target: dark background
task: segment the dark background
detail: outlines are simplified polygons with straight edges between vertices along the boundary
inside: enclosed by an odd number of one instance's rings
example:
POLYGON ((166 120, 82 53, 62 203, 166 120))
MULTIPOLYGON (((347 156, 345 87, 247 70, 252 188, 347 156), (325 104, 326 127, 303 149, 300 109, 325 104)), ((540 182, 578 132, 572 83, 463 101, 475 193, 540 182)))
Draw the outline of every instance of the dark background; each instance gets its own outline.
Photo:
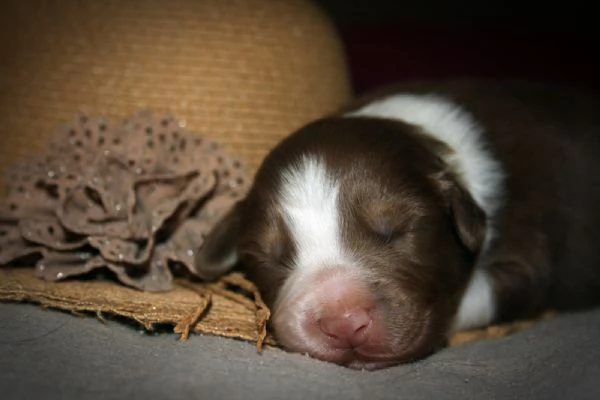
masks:
POLYGON ((598 59, 600 24, 595 17, 597 13, 593 1, 523 2, 461 0, 457 1, 423 0, 414 2, 393 0, 316 0, 334 21, 344 43, 354 86, 359 93, 391 82, 419 78, 439 78, 459 76, 498 77, 512 77, 571 83, 600 90, 600 63, 598 59))

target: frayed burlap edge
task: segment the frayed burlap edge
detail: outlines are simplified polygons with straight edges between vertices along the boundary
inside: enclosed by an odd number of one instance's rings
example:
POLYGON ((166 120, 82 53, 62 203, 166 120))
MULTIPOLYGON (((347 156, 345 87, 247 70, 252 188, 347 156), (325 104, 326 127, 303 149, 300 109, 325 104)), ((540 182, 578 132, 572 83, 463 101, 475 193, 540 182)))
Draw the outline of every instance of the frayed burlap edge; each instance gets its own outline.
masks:
POLYGON ((22 268, 0 269, 0 301, 31 302, 39 304, 45 307, 80 313, 92 313, 102 319, 104 314, 123 317, 137 322, 147 330, 152 330, 155 326, 164 324, 173 326, 173 332, 181 334, 181 340, 186 340, 190 333, 205 333, 255 342, 260 352, 263 344, 276 345, 275 340, 266 332, 266 323, 270 314, 254 285, 238 273, 229 274, 217 282, 209 284, 176 279, 173 291, 157 293, 144 292, 123 286, 107 280, 96 280, 90 281, 72 280, 57 282, 44 281, 34 276, 33 270, 22 268), (246 296, 231 288, 240 289, 249 294, 246 296))

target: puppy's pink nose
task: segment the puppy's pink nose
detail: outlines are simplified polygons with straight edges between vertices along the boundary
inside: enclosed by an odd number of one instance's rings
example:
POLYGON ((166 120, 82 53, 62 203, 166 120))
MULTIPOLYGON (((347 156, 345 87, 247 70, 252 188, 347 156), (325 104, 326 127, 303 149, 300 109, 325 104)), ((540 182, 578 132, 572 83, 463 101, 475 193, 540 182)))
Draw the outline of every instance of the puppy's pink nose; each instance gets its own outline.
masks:
POLYGON ((360 346, 368 339, 367 330, 372 320, 367 309, 353 309, 339 314, 335 314, 321 318, 319 321, 320 330, 332 340, 335 347, 342 348, 354 348, 360 346))

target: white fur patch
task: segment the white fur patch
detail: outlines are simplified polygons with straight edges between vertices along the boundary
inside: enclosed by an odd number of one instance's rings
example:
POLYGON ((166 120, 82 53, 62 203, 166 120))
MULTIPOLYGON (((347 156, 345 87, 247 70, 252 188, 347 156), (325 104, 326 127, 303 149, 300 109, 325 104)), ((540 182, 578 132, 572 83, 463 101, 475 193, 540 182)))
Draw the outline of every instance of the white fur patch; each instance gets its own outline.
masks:
POLYGON ((471 280, 461 300, 458 313, 455 317, 453 330, 456 331, 480 327, 488 324, 493 321, 495 308, 493 296, 493 289, 488 274, 484 269, 476 268, 472 276, 471 280))
MULTIPOLYGON (((444 160, 454 171, 466 189, 485 213, 487 218, 487 229, 483 252, 487 249, 494 232, 492 224, 493 218, 499 206, 503 190, 503 181, 504 175, 500 164, 485 147, 482 129, 469 113, 445 98, 431 94, 422 95, 406 94, 397 94, 371 103, 358 110, 346 114, 347 117, 372 117, 399 120, 420 127, 424 133, 448 145, 453 151, 444 160)), ((493 320, 495 313, 495 304, 492 288, 487 275, 482 269, 476 268, 471 280, 463 296, 456 318, 456 326, 462 329, 485 325, 493 320)))
POLYGON ((319 269, 326 265, 344 266, 349 261, 343 251, 340 232, 338 199, 339 185, 328 171, 324 161, 315 156, 305 155, 301 161, 284 172, 280 193, 282 213, 296 246, 295 269, 310 270, 319 269))
POLYGON ((307 313, 314 313, 318 308, 314 293, 309 291, 320 271, 328 267, 347 268, 352 264, 343 250, 340 229, 340 221, 338 202, 339 186, 322 159, 312 155, 305 155, 300 161, 283 172, 279 195, 283 218, 295 243, 296 251, 292 266, 293 270, 281 289, 273 309, 273 324, 277 334, 286 340, 286 346, 297 350, 301 349, 318 348, 321 344, 307 333, 303 326, 307 313))

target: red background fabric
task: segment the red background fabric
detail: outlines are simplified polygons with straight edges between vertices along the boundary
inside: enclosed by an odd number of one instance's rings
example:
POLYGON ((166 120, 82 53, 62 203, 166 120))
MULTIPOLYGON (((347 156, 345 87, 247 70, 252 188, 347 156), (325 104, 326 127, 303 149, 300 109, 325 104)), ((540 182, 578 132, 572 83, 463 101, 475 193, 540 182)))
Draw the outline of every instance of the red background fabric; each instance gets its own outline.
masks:
POLYGON ((600 63, 598 55, 598 43, 593 35, 581 32, 560 30, 515 28, 505 24, 485 22, 465 25, 434 22, 357 22, 341 24, 339 30, 346 47, 347 56, 355 89, 359 93, 396 81, 420 78, 438 78, 462 76, 491 77, 515 77, 572 83, 600 90, 600 63))

